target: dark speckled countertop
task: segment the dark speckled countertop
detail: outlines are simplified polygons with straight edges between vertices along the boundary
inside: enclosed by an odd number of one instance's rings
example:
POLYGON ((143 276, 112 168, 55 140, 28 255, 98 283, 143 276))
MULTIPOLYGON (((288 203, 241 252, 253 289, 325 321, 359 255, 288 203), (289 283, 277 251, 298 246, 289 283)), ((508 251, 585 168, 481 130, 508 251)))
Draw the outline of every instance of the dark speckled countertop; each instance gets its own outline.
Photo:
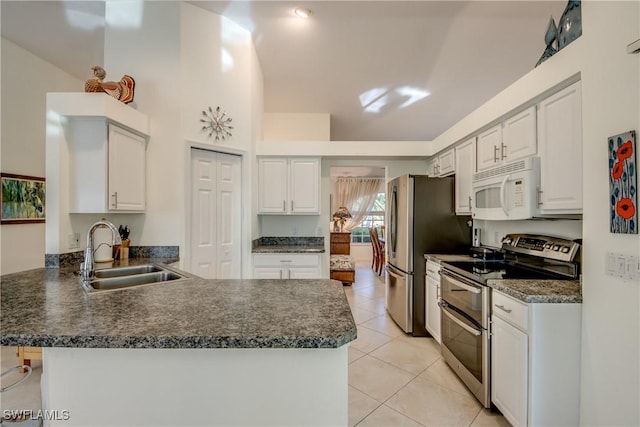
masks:
POLYGON ((492 288, 506 294, 526 303, 582 303, 581 286, 579 280, 535 280, 513 279, 491 279, 486 282, 492 288))
MULTIPOLYGON (((330 279, 304 280, 233 280, 203 279, 189 274, 187 280, 161 283, 122 290, 89 293, 82 289, 75 268, 44 268, 0 276, 1 305, 0 326, 0 344, 18 346, 105 348, 337 348, 356 339, 356 327, 341 283, 330 279)), ((167 260, 129 260, 130 264, 167 260)))

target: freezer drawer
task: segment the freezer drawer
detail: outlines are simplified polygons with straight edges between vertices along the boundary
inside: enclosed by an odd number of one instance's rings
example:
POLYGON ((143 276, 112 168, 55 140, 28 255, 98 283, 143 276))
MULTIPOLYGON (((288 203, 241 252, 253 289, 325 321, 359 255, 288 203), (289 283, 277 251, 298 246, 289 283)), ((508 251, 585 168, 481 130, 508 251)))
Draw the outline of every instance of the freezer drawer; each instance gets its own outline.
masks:
POLYGON ((404 272, 400 271, 388 263, 387 265, 385 277, 386 290, 385 294, 386 298, 385 305, 388 312, 397 325, 407 333, 411 333, 413 329, 413 276, 404 272))

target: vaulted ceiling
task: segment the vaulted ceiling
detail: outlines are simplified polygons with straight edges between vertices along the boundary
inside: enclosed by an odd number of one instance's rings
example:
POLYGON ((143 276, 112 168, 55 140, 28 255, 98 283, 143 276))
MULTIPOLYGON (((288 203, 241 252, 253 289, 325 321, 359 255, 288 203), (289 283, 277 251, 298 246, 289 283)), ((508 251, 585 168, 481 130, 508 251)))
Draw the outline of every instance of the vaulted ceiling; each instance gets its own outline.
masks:
MULTIPOLYGON (((431 140, 533 68, 545 47, 544 36, 551 16, 558 22, 566 1, 325 1, 193 1, 189 3, 227 17, 252 32, 264 79, 264 111, 275 113, 331 113, 331 140, 389 141, 400 140, 431 140), (308 19, 297 18, 292 11, 297 7, 309 8, 314 14, 308 19)), ((99 1, 1 1, 1 35, 80 79, 89 78, 89 66, 102 63, 104 46, 104 3, 99 1)))

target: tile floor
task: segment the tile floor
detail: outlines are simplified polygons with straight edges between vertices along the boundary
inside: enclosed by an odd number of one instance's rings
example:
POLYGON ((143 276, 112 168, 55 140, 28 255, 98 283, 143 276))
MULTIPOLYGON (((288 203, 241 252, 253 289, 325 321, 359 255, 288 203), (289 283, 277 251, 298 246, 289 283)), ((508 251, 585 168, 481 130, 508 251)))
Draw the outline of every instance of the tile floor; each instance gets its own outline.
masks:
POLYGON ((510 426, 501 415, 485 410, 441 358, 439 345, 431 338, 422 338, 406 335, 384 311, 384 280, 367 266, 356 266, 356 282, 350 287, 345 285, 345 290, 358 330, 358 337, 349 347, 349 426, 370 426, 510 426))
MULTIPOLYGON (((433 339, 412 337, 401 331, 384 311, 384 281, 367 266, 357 266, 355 284, 344 288, 358 328, 358 337, 349 347, 349 425, 361 427, 370 426, 434 426, 509 427, 509 423, 500 415, 484 409, 448 367, 441 357, 439 345, 433 339)), ((0 395, 0 407, 4 409, 40 409, 40 377, 42 369, 41 361, 32 361, 34 372, 24 384, 0 395)), ((2 372, 16 365, 15 347, 1 347, 0 368, 2 372)), ((3 386, 18 377, 16 373, 2 379, 3 386)))

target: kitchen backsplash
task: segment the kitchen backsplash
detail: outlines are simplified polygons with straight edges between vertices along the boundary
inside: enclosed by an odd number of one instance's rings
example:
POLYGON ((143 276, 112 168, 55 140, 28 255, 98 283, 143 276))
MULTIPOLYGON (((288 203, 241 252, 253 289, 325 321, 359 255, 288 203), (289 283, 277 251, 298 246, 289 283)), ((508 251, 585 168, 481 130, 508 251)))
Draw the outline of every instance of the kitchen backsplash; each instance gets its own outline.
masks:
MULTIPOLYGON (((129 258, 179 258, 179 246, 131 246, 129 252, 129 258)), ((45 254, 45 268, 57 268, 78 265, 84 261, 84 251, 77 251, 73 252, 60 254, 45 254)))
POLYGON ((582 220, 555 219, 555 220, 545 219, 538 220, 498 221, 474 220, 474 227, 480 228, 481 232, 481 245, 499 248, 501 247, 501 240, 506 234, 515 233, 522 233, 539 234, 566 238, 569 239, 578 239, 582 238, 582 220))

